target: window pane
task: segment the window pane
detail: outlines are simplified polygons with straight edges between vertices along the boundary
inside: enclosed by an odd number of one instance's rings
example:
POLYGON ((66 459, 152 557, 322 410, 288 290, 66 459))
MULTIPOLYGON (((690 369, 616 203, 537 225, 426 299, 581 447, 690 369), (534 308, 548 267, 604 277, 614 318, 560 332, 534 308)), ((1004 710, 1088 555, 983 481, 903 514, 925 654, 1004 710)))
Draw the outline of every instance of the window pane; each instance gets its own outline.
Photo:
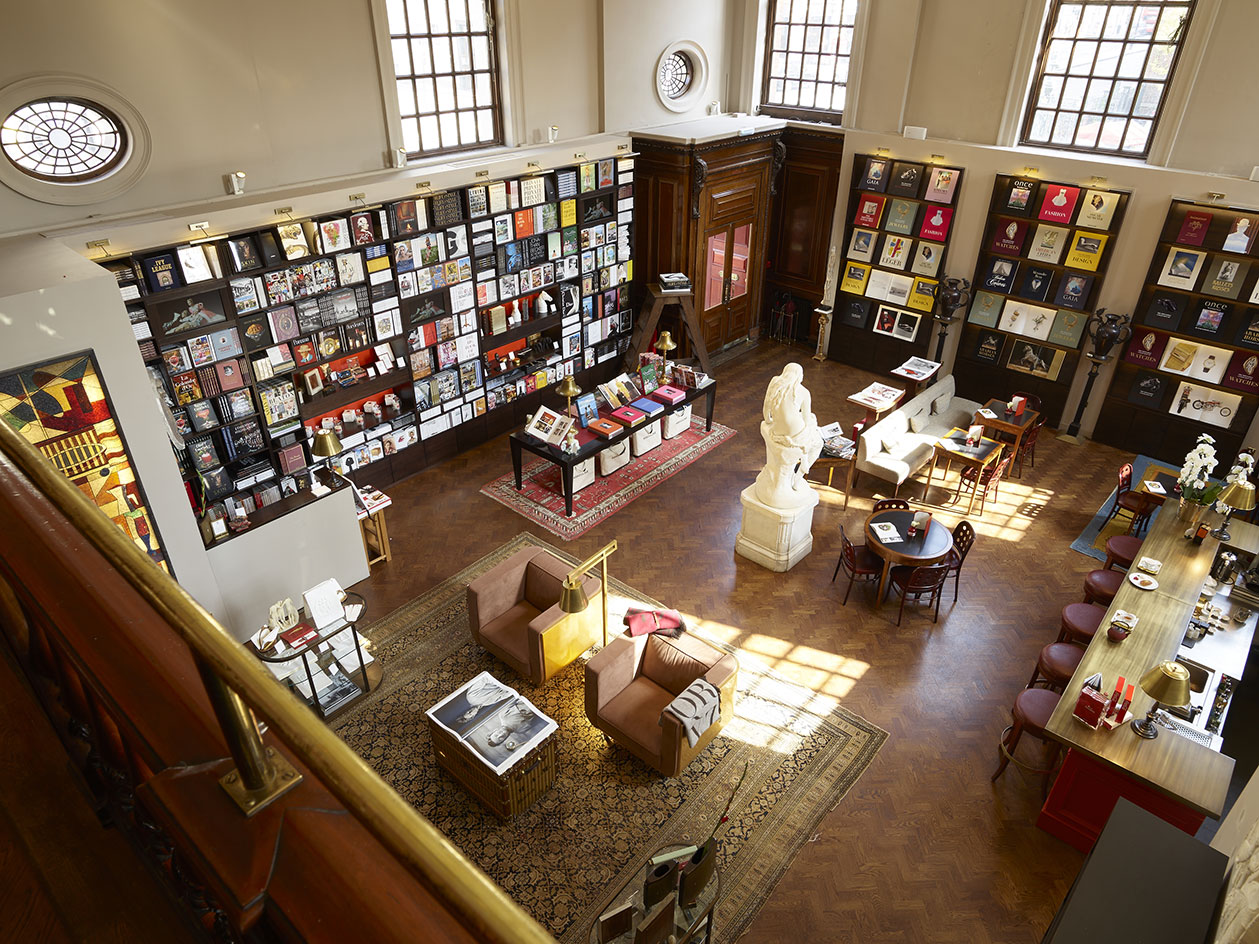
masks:
POLYGON ((470 72, 472 68, 472 61, 470 43, 468 37, 455 37, 452 41, 452 51, 455 72, 470 72))
POLYGON ((390 33, 394 35, 404 34, 406 30, 406 24, 405 5, 403 0, 387 0, 386 7, 390 33))
POLYGON ((455 112, 447 112, 439 115, 440 137, 442 146, 446 148, 454 148, 460 145, 458 134, 458 124, 455 112))
POLYGON ((1132 8, 1124 6, 1115 6, 1110 9, 1103 35, 1104 39, 1121 40, 1126 37, 1132 14, 1132 8))
POLYGON ((1159 8, 1154 6, 1144 6, 1136 8, 1129 36, 1133 40, 1150 40, 1153 36, 1160 12, 1159 8))
POLYGON ((436 116, 431 115, 419 118, 420 146, 417 150, 430 151, 438 151, 442 148, 436 116))
POLYGON ((1045 67, 1047 73, 1065 73, 1070 60, 1072 45, 1069 41, 1056 40, 1050 43, 1045 67))
POLYGON ((1055 123, 1051 141, 1056 144, 1070 144, 1073 138, 1078 117, 1076 114, 1068 112, 1059 112, 1055 123))
POLYGON ((1088 84, 1087 79, 1076 77, 1067 80, 1064 87, 1064 91, 1060 107, 1069 110, 1078 110, 1082 107, 1084 96, 1088 84))
POLYGON ((430 78, 416 79, 418 109, 419 113, 426 114, 436 111, 436 103, 434 87, 434 80, 430 78))
POLYGON ((487 28, 486 11, 485 6, 486 0, 468 0, 469 12, 469 23, 471 32, 486 32, 487 28))
POLYGON ((486 142, 494 140, 493 113, 489 108, 484 109, 479 109, 476 114, 477 120, 478 138, 480 142, 486 142))
POLYGON ((1159 42, 1170 42, 1177 41, 1181 24, 1187 16, 1187 7, 1168 7, 1163 11, 1154 39, 1159 42))
POLYGON ((816 86, 814 82, 802 82, 800 86, 799 101, 799 106, 810 108, 814 107, 815 92, 816 86))
POLYGON ((1081 38, 1097 39, 1101 36, 1107 10, 1105 4, 1090 3, 1084 9, 1076 35, 1081 38))
POLYGON ((409 153, 419 152, 421 149, 420 137, 416 118, 407 118, 402 121, 403 140, 404 146, 409 153))
POLYGON ((1145 153, 1148 149, 1148 141, 1153 122, 1134 118, 1129 124, 1128 130, 1124 140, 1123 151, 1130 152, 1145 153))
POLYGON ((451 110, 455 107, 455 103, 453 85, 453 77, 449 76, 438 76, 436 80, 437 104, 439 112, 446 112, 451 110))
POLYGON ((1091 73, 1098 43, 1093 42, 1077 42, 1074 47, 1068 72, 1077 75, 1086 75, 1091 73))
POLYGON ((429 41, 425 39, 415 39, 410 42, 414 66, 414 74, 418 76, 423 75, 430 75, 434 72, 429 41))
POLYGON ((489 45, 488 39, 483 36, 474 36, 471 40, 472 62, 472 68, 478 71, 488 70, 490 68, 489 45))
POLYGON ((1030 132, 1028 136, 1030 140, 1038 142, 1047 142, 1049 138, 1049 133, 1053 123, 1054 113, 1050 111, 1038 110, 1035 114, 1030 132))
POLYGON ((830 83, 834 78, 835 74, 836 56, 824 55, 819 58, 817 78, 824 83, 830 83))
POLYGON ((1164 45, 1156 45, 1151 48, 1145 71, 1145 78, 1165 81, 1170 72, 1173 53, 1173 47, 1164 45))
POLYGON ((1099 139, 1099 148, 1110 150, 1117 150, 1120 145, 1127 122, 1124 118, 1108 117, 1104 120, 1102 133, 1099 139))
POLYGON ((1095 146, 1100 129, 1102 120, 1100 116, 1092 115, 1086 115, 1081 118, 1074 143, 1078 147, 1091 148, 1095 146))
POLYGON ((392 43, 393 56, 395 67, 395 75, 402 76, 412 74, 411 67, 411 60, 406 39, 394 39, 392 43))
POLYGON ((476 99, 476 104, 480 107, 487 107, 493 104, 491 77, 489 73, 483 72, 476 74, 474 78, 474 88, 476 99))
POLYGON ((453 32, 463 32, 469 30, 469 23, 467 9, 467 0, 448 0, 450 29, 453 32))
POLYGON ((1037 105, 1049 108, 1053 108, 1058 105, 1063 87, 1063 79, 1059 76, 1046 76, 1042 84, 1040 95, 1037 101, 1037 105))
POLYGON ((1123 43, 1111 42, 1103 42, 1099 47, 1094 69, 1094 74, 1100 76, 1113 77, 1117 71, 1123 47, 1123 43))
POLYGON ((1089 87, 1084 101, 1083 110, 1091 112, 1104 112, 1109 99, 1113 82, 1106 80, 1095 79, 1089 83, 1089 87))
POLYGON ((772 106, 795 107, 839 114, 845 101, 844 86, 847 80, 858 0, 771 0, 767 5, 766 29, 768 37, 761 103, 772 106))
POLYGON ((433 74, 438 75, 452 72, 451 41, 445 37, 437 37, 432 40, 433 74))
POLYGON ((818 76, 818 57, 815 55, 806 55, 803 60, 802 73, 802 78, 810 80, 815 80, 818 76))
POLYGON ((1121 81, 1115 83, 1108 111, 1115 114, 1126 114, 1130 113, 1135 97, 1137 83, 1129 81, 1121 81))
POLYGON ((400 112, 403 116, 414 115, 416 111, 415 102, 415 93, 413 80, 409 79, 396 81, 397 91, 400 109, 400 112))
POLYGON ((1059 13, 1055 23, 1053 33, 1054 37, 1072 38, 1076 35, 1076 31, 1080 18, 1082 8, 1080 4, 1062 4, 1059 9, 1059 13))
POLYGON ((429 6, 430 22, 430 31, 434 34, 447 33, 450 27, 444 0, 430 0, 429 6))
POLYGON ((474 108, 476 103, 473 98, 473 83, 471 75, 455 75, 456 102, 459 109, 470 109, 474 108))
POLYGON ((458 113, 460 139, 462 144, 467 145, 477 143, 478 137, 476 129, 476 120, 474 111, 462 111, 458 113))
POLYGON ((1119 76, 1125 78, 1137 78, 1141 76, 1148 51, 1148 46, 1130 43, 1126 45, 1119 69, 1119 76))
POLYGON ((429 31, 425 0, 407 0, 407 25, 405 29, 399 31, 412 35, 425 34, 429 31))
POLYGON ((1157 84, 1149 83, 1142 83, 1138 92, 1133 113, 1134 117, 1151 118, 1156 114, 1161 96, 1162 86, 1157 84))

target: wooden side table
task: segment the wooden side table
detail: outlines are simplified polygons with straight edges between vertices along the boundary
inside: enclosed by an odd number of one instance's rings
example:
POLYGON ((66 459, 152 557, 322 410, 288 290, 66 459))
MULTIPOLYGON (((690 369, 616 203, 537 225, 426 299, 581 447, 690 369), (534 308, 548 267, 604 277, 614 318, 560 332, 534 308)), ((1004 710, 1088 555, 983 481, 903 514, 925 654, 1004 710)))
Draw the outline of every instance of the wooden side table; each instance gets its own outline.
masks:
POLYGON ((853 486, 857 445, 854 441, 850 446, 846 447, 840 456, 829 455, 823 451, 814 463, 813 469, 819 468, 824 462, 828 472, 826 484, 828 488, 832 486, 834 469, 837 465, 846 466, 846 482, 844 490, 845 494, 843 508, 847 510, 853 486))
POLYGON ((552 786, 556 773, 556 739, 559 732, 554 732, 502 774, 497 774, 476 756, 469 747, 429 716, 428 721, 436 762, 501 820, 507 820, 528 808, 552 786))
MULTIPOLYGON (((955 426, 947 435, 939 439, 934 448, 932 461, 924 494, 924 501, 929 494, 935 471, 939 460, 943 457, 946 463, 944 477, 946 477, 953 461, 976 468, 979 476, 987 465, 998 460, 1004 449, 1004 443, 984 437, 974 446, 965 446, 965 440, 967 431, 955 426)), ((977 479, 975 488, 972 492, 967 512, 968 516, 972 514, 975 498, 980 489, 977 479)))

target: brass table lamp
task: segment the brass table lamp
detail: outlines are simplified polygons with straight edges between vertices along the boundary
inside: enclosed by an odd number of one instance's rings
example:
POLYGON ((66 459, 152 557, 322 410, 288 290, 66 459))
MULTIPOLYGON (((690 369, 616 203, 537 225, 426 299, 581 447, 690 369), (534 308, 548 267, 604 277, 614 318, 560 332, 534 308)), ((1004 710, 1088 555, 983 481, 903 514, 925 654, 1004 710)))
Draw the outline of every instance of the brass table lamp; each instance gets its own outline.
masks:
POLYGON ((1160 704, 1176 707, 1188 704, 1190 700, 1190 686, 1188 669, 1177 661, 1166 660, 1149 669, 1140 679, 1140 688, 1155 700, 1145 719, 1134 719, 1131 724, 1135 733, 1143 738, 1155 738, 1158 733, 1158 727, 1155 717, 1160 704))
POLYGON ((322 428, 316 431, 311 449, 312 455, 321 458, 329 458, 339 454, 342 450, 341 442, 333 429, 322 428))
POLYGON ((1231 538, 1228 529, 1229 518, 1237 511, 1247 512, 1253 510, 1256 504, 1255 486, 1244 478, 1240 481, 1228 483, 1217 497, 1215 501, 1229 507, 1220 526, 1210 532, 1211 537, 1223 542, 1228 542, 1231 538))
POLYGON ((613 540, 577 566, 564 578, 559 605, 561 611, 572 614, 584 611, 588 606, 589 602, 582 585, 582 579, 589 570, 597 564, 601 565, 602 593, 603 600, 602 613, 603 646, 608 642, 608 577, 607 558, 618 549, 617 541, 613 540))
POLYGON ((662 375, 664 379, 662 382, 668 382, 669 375, 667 358, 668 352, 677 349, 677 344, 673 339, 669 331, 665 330, 660 333, 654 346, 663 358, 662 375))
POLYGON ((556 392, 560 395, 566 397, 566 408, 565 415, 570 417, 572 409, 572 401, 574 397, 578 396, 582 393, 582 389, 577 385, 572 375, 566 375, 557 387, 556 392))

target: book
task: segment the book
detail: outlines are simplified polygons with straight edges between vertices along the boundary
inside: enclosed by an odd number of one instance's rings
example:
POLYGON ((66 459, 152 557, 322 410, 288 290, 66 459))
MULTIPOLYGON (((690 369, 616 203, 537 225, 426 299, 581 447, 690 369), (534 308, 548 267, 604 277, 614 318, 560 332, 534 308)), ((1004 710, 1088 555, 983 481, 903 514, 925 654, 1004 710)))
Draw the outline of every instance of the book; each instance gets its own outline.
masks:
POLYGON ((1071 246, 1065 261, 1066 265, 1091 271, 1097 271, 1104 248, 1109 238, 1107 234, 1079 230, 1072 234, 1071 246))
POLYGON ((1018 263, 1010 259, 999 257, 990 259, 984 273, 982 285, 986 289, 1007 294, 1011 293, 1018 268, 1018 263))
POLYGON ((573 418, 564 416, 557 412, 543 405, 539 405, 538 409, 525 427, 525 433, 551 445, 558 445, 562 443, 569 430, 574 424, 573 418))
POLYGON ((903 390, 875 382, 855 394, 848 396, 849 400, 880 411, 895 404, 904 394, 903 390))
POLYGON ((904 269, 908 261, 912 241, 899 236, 887 235, 884 239, 879 265, 888 268, 892 268, 900 270, 904 269))
POLYGON ((856 212, 853 219, 854 225, 872 228, 878 228, 886 203, 886 197, 872 194, 861 194, 858 199, 856 212))
POLYGON ((945 247, 943 244, 919 239, 910 269, 910 271, 918 275, 932 277, 937 275, 945 247))
POLYGON ((1152 298, 1143 319, 1143 323, 1170 331, 1177 331, 1186 305, 1186 296, 1165 292, 1158 292, 1152 298))
POLYGON ((157 293, 180 286, 181 282, 176 267, 174 254, 167 253, 151 257, 143 258, 142 265, 146 282, 151 292, 157 293))
POLYGON ((685 391, 675 386, 668 384, 663 384, 651 392, 651 396, 668 405, 676 405, 682 402, 686 397, 685 391))
POLYGON ((1011 181, 1005 192, 1001 208, 1002 212, 1021 215, 1026 215, 1031 210, 1031 199, 1037 185, 1036 181, 1016 178, 1011 181))
POLYGON ((1221 247, 1224 251, 1238 253, 1248 253, 1253 243, 1255 235, 1255 220, 1253 216, 1239 216, 1231 221, 1229 231, 1224 240, 1221 247))
POLYGON ((1061 223, 1070 223, 1080 195, 1080 188, 1058 184, 1045 184, 1041 204, 1038 214, 1038 219, 1061 223))
POLYGON ((890 161, 886 159, 875 157, 868 157, 859 187, 864 190, 882 192, 886 190, 888 183, 888 176, 890 161))
POLYGON ((839 323, 859 329, 865 329, 872 303, 867 299, 846 296, 837 301, 836 314, 839 323))
MULTIPOLYGON (((877 230, 855 227, 851 235, 847 254, 848 258, 861 262, 869 263, 873 261, 876 240, 878 235, 877 230)), ((689 290, 689 280, 686 286, 689 290)))
POLYGON ((887 193, 915 198, 919 196, 925 174, 925 165, 910 162, 896 161, 892 163, 887 185, 887 193))
POLYGON ((1038 224, 1031 242, 1027 248, 1027 258, 1031 260, 1057 264, 1061 258, 1067 243, 1068 230, 1063 228, 1045 224, 1038 224))
POLYGON ((371 214, 367 212, 352 214, 349 218, 350 237, 354 246, 368 245, 377 241, 371 214))
POLYGON ((1234 342, 1237 345, 1259 351, 1259 309, 1248 308, 1240 322, 1234 342))
POLYGON ((993 233, 989 251, 1011 255, 1021 255, 1030 225, 1028 221, 1014 220, 1000 220, 993 233))
POLYGON ((239 355, 243 353, 237 327, 231 327, 217 330, 211 333, 210 337, 214 352, 215 359, 222 359, 239 355))
POLYGON ((1216 301, 1212 299, 1204 299, 1199 302, 1199 306, 1193 323, 1187 326, 1189 333, 1201 336, 1214 337, 1219 335, 1225 318, 1231 312, 1232 306, 1225 302, 1216 301))
POLYGON ((1203 293, 1230 299, 1237 299, 1250 267, 1248 262, 1225 256, 1213 256, 1207 269, 1200 289, 1203 293))
POLYGON ((871 266, 859 263, 846 263, 841 284, 841 290, 849 293, 860 295, 865 293, 867 282, 871 273, 871 266))
POLYGON ((1202 246, 1204 243, 1213 218, 1213 213, 1197 210, 1188 210, 1177 234, 1175 242, 1187 245, 1202 246))
POLYGON ((258 287, 253 278, 232 279, 229 283, 234 305, 238 314, 244 314, 258 310, 264 306, 258 296, 258 287))
MULTIPOLYGON (((1128 402, 1148 407, 1152 409, 1161 409, 1164 395, 1167 388, 1167 379, 1159 376, 1149 371, 1139 371, 1134 380, 1128 394, 1128 402)), ((1151 490, 1147 481, 1146 486, 1147 491, 1151 490)))
POLYGON ((919 229, 918 235, 922 238, 939 241, 946 240, 954 209, 936 206, 928 209, 924 214, 923 221, 919 229))
POLYGON ((999 363, 1001 354, 1004 346, 1006 335, 998 331, 982 330, 976 334, 974 345, 971 352, 971 356, 982 363, 993 364, 999 363))
POLYGON ((267 313, 273 339, 277 343, 292 340, 300 334, 294 307, 285 305, 274 309, 267 313))
POLYGON ((1109 228, 1119 201, 1119 195, 1111 192, 1093 189, 1085 190, 1080 206, 1080 210, 1076 221, 1076 225, 1105 229, 1109 228))
POLYGON ((1159 285, 1193 291, 1202 271, 1205 267, 1206 253, 1194 250, 1170 247, 1165 261, 1157 281, 1159 285))
POLYGON ((907 301, 909 307, 926 312, 931 312, 934 308, 937 296, 939 284, 937 280, 919 277, 915 279, 907 301))
POLYGON ((1054 300, 1054 304, 1077 310, 1084 310, 1094 281, 1094 277, 1067 272, 1062 274, 1054 300))
POLYGON ((582 393, 574 403, 577 414, 577 418, 582 428, 587 428, 592 420, 598 419, 598 411, 596 398, 593 393, 582 393))
POLYGON ((286 223, 277 225, 276 230, 280 243, 280 247, 286 259, 291 260, 303 258, 310 255, 310 248, 307 242, 305 232, 300 223, 286 223))
POLYGON ((524 758, 557 729, 556 722, 541 712, 530 702, 486 672, 482 672, 444 698, 426 712, 432 724, 444 729, 455 739, 461 742, 464 750, 477 758, 500 777, 515 763, 524 758))
POLYGON ((1053 323, 1047 338, 1050 343, 1072 348, 1077 348, 1087 324, 1087 317, 1083 314, 1075 311, 1065 310, 1059 310, 1055 316, 1053 323))
POLYGON ((1007 300, 998 327, 1002 330, 1041 340, 1047 339, 1056 317, 1056 310, 1013 300, 1007 300))
POLYGON ((1047 300, 1053 275, 1053 271, 1043 268, 1031 265, 1023 267, 1016 294, 1023 298, 1035 301, 1043 301, 1047 300))
POLYGON ((889 522, 873 522, 869 526, 878 540, 884 544, 899 543, 903 541, 903 538, 893 523, 889 522))
POLYGON ((627 405, 613 409, 610 413, 610 418, 628 428, 632 428, 637 426, 644 422, 647 417, 645 413, 634 407, 627 405))
POLYGON ((913 235, 915 222, 917 218, 920 204, 911 201, 896 199, 890 201, 883 224, 883 228, 886 232, 904 235, 913 235))
POLYGON ((648 418, 653 417, 664 412, 664 407, 658 400, 646 397, 641 397, 632 401, 629 405, 634 408, 639 410, 644 413, 648 418))
POLYGON ((1060 374, 1065 357, 1064 351, 1045 345, 1032 344, 1022 339, 1016 339, 1012 342, 1005 367, 1013 370, 1034 375, 1055 382, 1060 374))
POLYGON ((213 246, 205 247, 198 245, 190 245, 177 248, 176 255, 179 261, 182 277, 185 284, 190 284, 210 280, 215 277, 211 269, 206 253, 206 248, 213 250, 213 246))
POLYGON ((924 199, 932 202, 948 204, 952 202, 960 176, 960 170, 943 167, 929 167, 927 173, 927 184, 924 194, 924 199))
POLYGON ((587 428, 596 435, 603 439, 611 439, 623 431, 625 427, 615 421, 602 417, 597 417, 588 421, 587 428))

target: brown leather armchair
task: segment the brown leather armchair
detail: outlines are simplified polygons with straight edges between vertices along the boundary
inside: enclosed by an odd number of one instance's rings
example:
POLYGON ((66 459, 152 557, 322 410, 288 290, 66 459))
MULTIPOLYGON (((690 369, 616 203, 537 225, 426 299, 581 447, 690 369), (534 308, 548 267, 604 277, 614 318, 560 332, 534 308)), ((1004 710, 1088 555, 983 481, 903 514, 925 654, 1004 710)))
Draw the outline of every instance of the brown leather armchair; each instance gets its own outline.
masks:
POLYGON ((542 548, 527 548, 519 552, 467 585, 467 606, 471 632, 475 642, 537 685, 541 685, 592 646, 600 636, 602 604, 596 599, 603 585, 597 577, 586 577, 582 586, 592 603, 583 613, 565 614, 558 607, 563 580, 573 567, 542 548))
POLYGON ((585 697, 587 717, 604 735, 667 776, 678 776, 732 718, 738 665, 733 655, 718 650, 689 633, 670 640, 653 633, 637 637, 619 636, 587 662, 585 670, 585 697), (691 748, 679 720, 666 710, 671 701, 693 681, 702 676, 719 690, 719 717, 691 748))

